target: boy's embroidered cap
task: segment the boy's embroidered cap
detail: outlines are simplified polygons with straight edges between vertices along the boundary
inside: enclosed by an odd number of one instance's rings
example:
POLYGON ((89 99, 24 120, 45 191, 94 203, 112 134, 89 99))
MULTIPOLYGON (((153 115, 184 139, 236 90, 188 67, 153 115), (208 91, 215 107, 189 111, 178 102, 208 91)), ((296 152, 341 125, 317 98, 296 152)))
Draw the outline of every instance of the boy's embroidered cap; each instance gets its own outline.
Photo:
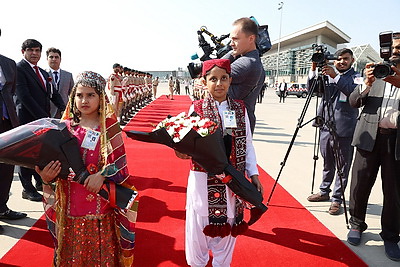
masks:
POLYGON ((226 70, 226 71, 229 75, 231 72, 231 64, 229 59, 212 59, 210 60, 204 61, 202 67, 202 76, 205 76, 207 72, 213 68, 215 66, 217 66, 226 70))

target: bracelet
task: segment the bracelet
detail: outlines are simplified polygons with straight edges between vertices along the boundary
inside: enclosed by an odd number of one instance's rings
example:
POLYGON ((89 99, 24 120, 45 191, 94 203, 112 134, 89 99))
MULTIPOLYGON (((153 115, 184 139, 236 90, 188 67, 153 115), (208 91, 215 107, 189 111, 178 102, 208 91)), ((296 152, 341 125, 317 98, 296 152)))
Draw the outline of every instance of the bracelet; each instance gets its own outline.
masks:
POLYGON ((45 183, 42 178, 42 184, 47 185, 51 185, 49 183, 45 183))
POLYGON ((44 182, 42 178, 41 180, 42 182, 42 184, 50 186, 52 184, 53 184, 55 179, 53 180, 48 183, 44 182))

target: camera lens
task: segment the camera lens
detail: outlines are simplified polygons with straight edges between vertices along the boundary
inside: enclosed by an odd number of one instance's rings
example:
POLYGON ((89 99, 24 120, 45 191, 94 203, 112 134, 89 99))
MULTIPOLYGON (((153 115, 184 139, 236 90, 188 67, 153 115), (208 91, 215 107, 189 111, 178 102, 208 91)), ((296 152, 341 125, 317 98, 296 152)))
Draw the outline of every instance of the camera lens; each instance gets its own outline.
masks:
POLYGON ((381 79, 386 77, 391 74, 391 70, 392 71, 390 66, 386 64, 379 64, 377 65, 376 65, 373 71, 374 76, 381 79))
POLYGON ((324 62, 325 58, 325 57, 324 53, 315 53, 311 56, 313 57, 311 58, 313 62, 317 63, 321 63, 324 62))

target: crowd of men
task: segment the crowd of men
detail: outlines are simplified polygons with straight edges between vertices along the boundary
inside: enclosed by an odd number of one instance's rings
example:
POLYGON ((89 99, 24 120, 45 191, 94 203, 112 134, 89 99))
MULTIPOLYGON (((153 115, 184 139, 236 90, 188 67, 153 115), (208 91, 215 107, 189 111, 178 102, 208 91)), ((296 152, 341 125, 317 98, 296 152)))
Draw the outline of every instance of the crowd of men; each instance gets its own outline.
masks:
MULTIPOLYGON (((380 79, 376 78, 374 72, 375 63, 367 63, 363 77, 353 69, 352 65, 355 61, 352 50, 346 48, 338 50, 335 55, 334 68, 326 64, 319 66, 321 74, 319 83, 327 84, 322 93, 323 98, 318 109, 317 119, 315 126, 320 127, 320 148, 323 159, 322 181, 318 193, 310 195, 307 199, 312 202, 325 201, 332 201, 328 211, 332 215, 338 215, 342 213, 342 205, 344 201, 344 194, 349 178, 349 174, 351 169, 351 182, 349 208, 351 217, 350 222, 351 228, 347 237, 347 243, 356 246, 361 243, 362 234, 368 227, 365 221, 369 196, 378 174, 378 170, 381 169, 383 200, 383 207, 381 217, 381 231, 380 235, 384 242, 384 248, 386 256, 393 261, 400 261, 400 250, 398 245, 400 229, 400 135, 398 129, 400 121, 400 91, 400 33, 394 33, 392 37, 391 54, 390 60, 393 64, 389 67, 393 74, 380 79), (353 161, 354 146, 356 153, 353 161), (334 188, 330 189, 335 179, 334 188), (360 107, 362 115, 358 115, 360 107)), ((317 65, 314 61, 309 74, 309 85, 318 88, 317 65)))

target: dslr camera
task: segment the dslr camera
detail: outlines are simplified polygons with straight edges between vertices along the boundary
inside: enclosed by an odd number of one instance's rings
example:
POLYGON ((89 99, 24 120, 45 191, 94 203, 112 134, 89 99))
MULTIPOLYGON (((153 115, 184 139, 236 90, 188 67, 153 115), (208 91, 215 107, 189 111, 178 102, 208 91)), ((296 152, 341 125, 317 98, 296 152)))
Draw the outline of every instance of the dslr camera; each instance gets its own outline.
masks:
MULTIPOLYGON (((229 43, 225 45, 222 41, 230 36, 228 34, 222 35, 219 37, 215 36, 210 32, 203 26, 197 32, 199 43, 199 47, 203 49, 204 55, 200 57, 200 61, 205 61, 213 58, 210 56, 212 55, 217 58, 221 58, 232 49, 229 43), (203 33, 207 34, 210 38, 214 45, 215 46, 210 45, 204 38, 203 33)), ((260 25, 252 15, 250 18, 255 22, 258 27, 258 34, 256 43, 257 49, 261 57, 265 52, 270 50, 272 46, 269 35, 268 30, 268 25, 260 25)), ((191 78, 193 79, 198 77, 202 70, 202 62, 198 63, 190 62, 187 67, 189 71, 191 78)), ((190 59, 194 60, 198 58, 197 54, 190 59)))
POLYGON ((397 65, 389 60, 392 55, 392 46, 393 32, 391 31, 387 31, 379 34, 380 46, 380 57, 384 60, 382 63, 376 64, 372 67, 374 67, 373 73, 376 78, 380 78, 381 79, 394 74, 394 72, 391 68, 391 66, 397 65))
POLYGON ((326 61, 333 60, 337 60, 338 58, 338 57, 332 54, 328 51, 327 52, 327 48, 325 45, 321 45, 313 44, 312 47, 315 51, 311 58, 312 62, 317 63, 317 67, 323 67, 326 63, 326 61))

